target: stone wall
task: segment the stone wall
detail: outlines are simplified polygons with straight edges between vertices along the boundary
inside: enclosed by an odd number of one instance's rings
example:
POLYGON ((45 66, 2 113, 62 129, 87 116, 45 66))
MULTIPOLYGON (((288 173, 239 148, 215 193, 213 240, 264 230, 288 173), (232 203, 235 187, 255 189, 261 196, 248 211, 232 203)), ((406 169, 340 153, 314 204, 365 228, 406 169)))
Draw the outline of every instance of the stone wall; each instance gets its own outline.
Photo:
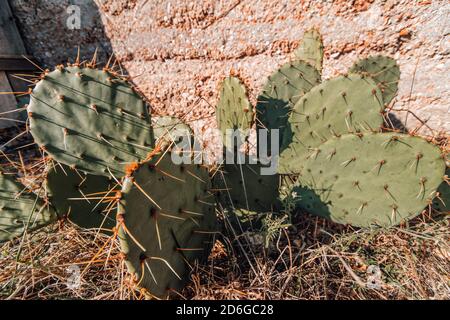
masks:
MULTIPOLYGON (((313 26, 318 27, 323 35, 325 47, 324 76, 328 78, 343 72, 359 57, 375 54, 386 54, 397 59, 402 73, 394 108, 411 110, 434 130, 450 131, 450 78, 449 74, 450 32, 449 16, 450 5, 449 1, 400 1, 356 0, 352 1, 230 0, 102 0, 9 0, 29 51, 44 65, 53 65, 74 58, 79 45, 83 57, 89 58, 98 46, 101 61, 106 61, 108 54, 113 53, 153 105, 155 113, 182 115, 196 128, 215 127, 214 108, 218 81, 233 68, 238 70, 249 81, 253 102, 268 75, 288 59, 305 30, 313 26), (68 30, 66 23, 69 16, 66 10, 70 4, 79 4, 81 16, 81 30, 68 30)), ((401 112, 396 115, 412 130, 419 124, 412 114, 407 117, 401 112)))

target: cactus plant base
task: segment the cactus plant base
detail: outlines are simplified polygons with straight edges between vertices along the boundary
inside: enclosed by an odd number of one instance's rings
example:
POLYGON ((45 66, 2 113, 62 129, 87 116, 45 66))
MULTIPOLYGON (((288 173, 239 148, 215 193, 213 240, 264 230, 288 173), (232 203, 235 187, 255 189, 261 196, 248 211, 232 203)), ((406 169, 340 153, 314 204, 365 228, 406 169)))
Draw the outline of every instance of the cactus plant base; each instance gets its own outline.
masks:
POLYGON ((262 219, 266 216, 267 212, 261 212, 251 211, 244 209, 221 208, 224 216, 223 231, 228 232, 231 227, 236 235, 242 234, 248 231, 257 231, 261 229, 262 225, 262 219))
POLYGON ((219 191, 217 193, 218 201, 226 208, 232 208, 234 211, 239 210, 245 210, 241 213, 250 212, 268 212, 280 209, 280 204, 278 200, 278 195, 279 175, 262 175, 260 170, 264 167, 260 164, 246 164, 225 164, 221 170, 221 172, 217 172, 214 178, 214 188, 219 191))

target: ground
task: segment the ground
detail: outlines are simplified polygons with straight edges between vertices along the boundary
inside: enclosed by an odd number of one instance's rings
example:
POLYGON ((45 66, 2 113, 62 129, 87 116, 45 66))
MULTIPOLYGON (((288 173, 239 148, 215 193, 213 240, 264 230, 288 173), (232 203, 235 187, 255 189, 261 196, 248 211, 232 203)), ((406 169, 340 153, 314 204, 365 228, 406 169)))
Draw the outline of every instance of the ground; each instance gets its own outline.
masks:
MULTIPOLYGON (((298 215, 293 226, 276 234, 269 247, 265 249, 255 234, 250 233, 236 238, 227 236, 227 230, 219 237, 207 263, 195 267, 190 283, 184 291, 174 293, 174 297, 180 299, 341 299, 345 300, 366 299, 450 299, 449 277, 450 263, 448 220, 444 215, 431 217, 426 213, 406 226, 388 229, 370 230, 340 226, 307 214, 298 215)), ((139 290, 133 288, 120 254, 118 243, 107 236, 65 224, 58 224, 26 237, 22 246, 20 239, 3 245, 0 249, 0 298, 16 299, 142 299, 139 290), (73 280, 75 275, 81 275, 81 281, 78 286, 73 280)))

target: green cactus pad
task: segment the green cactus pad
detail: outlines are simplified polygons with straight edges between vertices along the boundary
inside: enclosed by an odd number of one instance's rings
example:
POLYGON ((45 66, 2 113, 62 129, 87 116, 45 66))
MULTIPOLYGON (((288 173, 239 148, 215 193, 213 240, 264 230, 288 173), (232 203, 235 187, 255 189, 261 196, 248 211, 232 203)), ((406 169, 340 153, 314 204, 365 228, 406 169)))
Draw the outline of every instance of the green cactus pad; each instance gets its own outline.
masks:
POLYGON ((155 116, 151 119, 155 141, 155 145, 157 145, 164 149, 173 143, 177 143, 181 139, 184 137, 190 137, 194 135, 190 127, 182 122, 179 118, 168 116, 155 116))
POLYGON ((109 176, 110 172, 117 177, 124 176, 124 165, 144 159, 152 147, 154 141, 146 104, 124 80, 117 78, 108 72, 89 68, 73 67, 61 68, 49 73, 37 84, 32 93, 28 110, 31 132, 38 145, 42 147, 57 161, 92 174, 109 176))
POLYGON ((422 138, 396 133, 366 133, 357 135, 349 134, 330 139, 319 147, 317 155, 306 160, 304 171, 293 191, 299 195, 296 200, 298 206, 313 214, 329 218, 335 222, 364 227, 375 226, 389 227, 410 219, 421 213, 424 208, 436 194, 436 190, 444 179, 445 165, 440 149, 422 138))
POLYGON ((317 29, 310 29, 304 33, 304 36, 298 48, 293 52, 297 59, 303 60, 307 62, 316 68, 320 73, 322 70, 323 58, 324 52, 324 48, 321 35, 317 29))
MULTIPOLYGON (((258 100, 256 108, 257 116, 257 125, 258 129, 269 129, 269 138, 271 129, 279 129, 280 141, 280 147, 283 140, 283 135, 289 133, 286 129, 288 125, 288 118, 291 111, 297 101, 307 92, 313 87, 320 83, 320 74, 314 67, 303 61, 293 61, 285 64, 278 70, 269 77, 263 88, 262 93, 258 96, 258 100)), ((270 149, 270 137, 269 139, 269 151, 270 149)))
POLYGON ((108 207, 109 199, 115 196, 116 191, 120 190, 114 180, 104 176, 97 176, 89 174, 84 174, 65 165, 51 164, 48 170, 46 180, 47 195, 52 205, 54 206, 59 217, 66 217, 72 222, 83 228, 96 228, 111 229, 116 225, 115 218, 115 211, 112 205, 108 207))
POLYGON ((382 92, 384 105, 388 105, 396 94, 398 89, 398 84, 400 77, 400 71, 399 67, 394 59, 381 55, 379 56, 373 56, 358 61, 351 67, 349 72, 369 76, 375 80, 382 92))
POLYGON ((289 119, 289 130, 293 132, 292 141, 288 140, 286 135, 283 143, 284 147, 279 160, 279 173, 288 174, 300 174, 307 157, 322 143, 332 137, 351 132, 378 130, 383 123, 383 106, 381 92, 372 79, 353 74, 348 76, 342 76, 326 81, 315 87, 298 101, 289 119))
POLYGON ((254 114, 253 109, 248 99, 247 92, 245 87, 238 78, 230 76, 223 80, 220 90, 220 95, 216 110, 217 121, 220 132, 221 130, 224 147, 229 148, 232 146, 232 141, 229 141, 231 137, 227 137, 227 130, 231 129, 234 130, 239 130, 241 138, 246 138, 253 124, 254 114))
POLYGON ((177 166, 172 163, 169 152, 164 156, 155 156, 149 161, 141 164, 137 169, 124 179, 121 199, 118 206, 118 218, 120 243, 128 269, 135 277, 140 287, 144 288, 152 295, 159 297, 165 297, 170 293, 170 289, 179 290, 188 279, 189 269, 188 265, 193 265, 195 261, 208 257, 212 236, 216 228, 216 222, 214 196, 209 192, 210 186, 208 170, 199 165, 187 164, 177 166))
POLYGON ((0 242, 7 241, 22 235, 27 225, 29 231, 38 229, 56 221, 57 217, 53 209, 35 194, 30 193, 28 189, 13 178, 4 174, 0 173, 0 242))
POLYGON ((280 208, 280 204, 278 200, 279 175, 261 175, 261 169, 263 166, 259 164, 247 164, 225 164, 221 169, 214 177, 214 188, 217 190, 218 200, 224 208, 231 208, 237 210, 241 210, 253 212, 271 212, 280 208))

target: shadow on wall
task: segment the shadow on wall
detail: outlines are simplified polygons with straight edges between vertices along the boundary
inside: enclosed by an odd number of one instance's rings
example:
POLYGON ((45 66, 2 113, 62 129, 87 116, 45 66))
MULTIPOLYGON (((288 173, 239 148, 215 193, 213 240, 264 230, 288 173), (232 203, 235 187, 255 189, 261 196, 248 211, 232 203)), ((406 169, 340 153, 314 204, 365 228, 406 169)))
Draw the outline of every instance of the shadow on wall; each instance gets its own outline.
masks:
MULTIPOLYGON (((14 19, 28 54, 32 56, 41 68, 53 70, 56 65, 75 61, 80 49, 80 61, 90 61, 97 49, 97 63, 101 66, 105 64, 111 56, 113 52, 111 44, 105 32, 98 5, 101 0, 0 0, 0 10, 4 10, 4 5, 8 3, 14 19)), ((0 135, 0 144, 2 151, 15 153, 16 148, 25 148, 27 152, 39 154, 35 145, 29 145, 33 140, 30 133, 26 134, 17 139, 17 135, 23 132, 24 126, 22 123, 15 128, 0 135)), ((7 160, 2 158, 0 164, 7 160)), ((26 116, 24 112, 23 116, 25 121, 26 116)))
POLYGON ((10 6, 24 40, 28 52, 35 57, 42 67, 51 68, 60 63, 73 62, 76 58, 80 46, 80 61, 91 59, 96 49, 98 50, 97 60, 100 64, 106 63, 112 52, 112 47, 104 29, 102 21, 96 1, 90 0, 9 0, 10 6))

